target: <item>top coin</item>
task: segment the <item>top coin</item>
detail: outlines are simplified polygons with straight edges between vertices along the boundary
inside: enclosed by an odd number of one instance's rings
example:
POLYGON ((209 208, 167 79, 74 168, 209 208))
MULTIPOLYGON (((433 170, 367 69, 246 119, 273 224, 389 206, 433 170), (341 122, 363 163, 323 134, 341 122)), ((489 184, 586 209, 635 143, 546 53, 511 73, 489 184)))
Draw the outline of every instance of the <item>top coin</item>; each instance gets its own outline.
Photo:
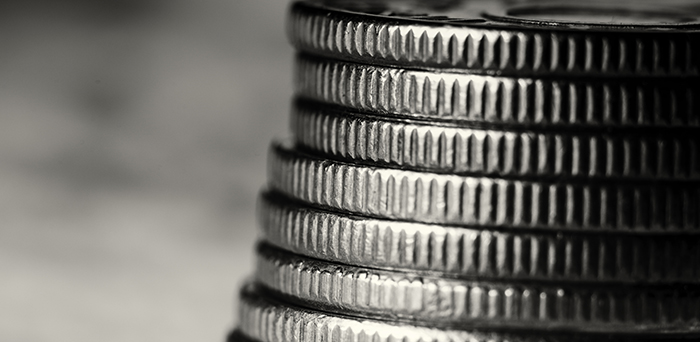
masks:
POLYGON ((289 32, 292 43, 302 51, 334 58, 370 63, 423 68, 442 68, 473 73, 531 76, 559 75, 601 77, 700 77, 700 11, 669 5, 644 6, 637 4, 624 5, 596 0, 586 2, 585 6, 571 2, 554 4, 506 5, 501 1, 486 1, 444 0, 434 1, 360 0, 351 1, 320 0, 293 4, 289 20, 289 32))

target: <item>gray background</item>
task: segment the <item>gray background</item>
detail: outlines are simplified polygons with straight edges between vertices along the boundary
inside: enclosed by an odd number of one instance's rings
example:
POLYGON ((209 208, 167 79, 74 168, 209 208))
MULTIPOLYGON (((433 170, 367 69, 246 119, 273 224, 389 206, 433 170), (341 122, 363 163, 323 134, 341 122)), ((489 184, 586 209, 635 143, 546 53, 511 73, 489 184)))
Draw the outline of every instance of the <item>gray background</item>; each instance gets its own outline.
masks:
POLYGON ((236 290, 253 269, 254 207, 257 190, 263 185, 267 144, 273 136, 285 136, 291 92, 291 64, 293 53, 284 34, 285 1, 187 0, 83 0, 43 1, 27 0, 16 6, 3 4, 0 14, 0 249, 0 341, 220 341, 235 323, 236 290))

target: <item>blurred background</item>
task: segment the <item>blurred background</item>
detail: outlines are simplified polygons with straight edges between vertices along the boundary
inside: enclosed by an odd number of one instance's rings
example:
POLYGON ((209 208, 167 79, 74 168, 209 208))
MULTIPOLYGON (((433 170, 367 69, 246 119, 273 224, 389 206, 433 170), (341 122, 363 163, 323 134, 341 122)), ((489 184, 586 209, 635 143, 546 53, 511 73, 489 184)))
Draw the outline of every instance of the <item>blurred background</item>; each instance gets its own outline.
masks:
POLYGON ((281 0, 101 0, 25 0, 13 6, 4 1, 0 15, 0 258, 0 341, 221 341, 236 321, 235 303, 238 286, 252 272, 255 231, 254 208, 257 190, 264 184, 267 145, 272 137, 286 135, 293 52, 284 34, 284 14, 288 3, 281 0))

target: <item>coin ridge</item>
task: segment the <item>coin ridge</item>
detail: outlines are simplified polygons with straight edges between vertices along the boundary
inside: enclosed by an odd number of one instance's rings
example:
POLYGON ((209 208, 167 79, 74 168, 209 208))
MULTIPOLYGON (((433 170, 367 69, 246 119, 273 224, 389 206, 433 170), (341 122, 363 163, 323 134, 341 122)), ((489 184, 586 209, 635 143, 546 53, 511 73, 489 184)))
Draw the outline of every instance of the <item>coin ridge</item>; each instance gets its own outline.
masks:
POLYGON ((357 317, 344 316, 315 311, 285 303, 280 303, 257 291, 255 286, 248 284, 242 289, 239 309, 241 318, 240 331, 251 339, 269 342, 303 341, 308 342, 348 341, 357 342, 393 342, 397 341, 414 342, 591 342, 595 341, 622 342, 646 342, 668 340, 673 337, 686 338, 697 338, 697 334, 639 335, 598 335, 577 333, 561 334, 554 332, 540 335, 531 333, 492 333, 488 332, 451 330, 421 327, 395 322, 386 322, 357 317))
POLYGON ((628 333, 657 332, 690 332, 700 330, 700 294, 695 287, 678 286, 672 287, 635 286, 612 284, 606 286, 545 284, 540 283, 468 281, 434 277, 419 273, 408 273, 343 265, 297 255, 263 244, 258 248, 257 283, 291 301, 301 305, 337 313, 389 319, 397 318, 434 326, 455 327, 462 325, 493 329, 528 329, 544 332, 554 329, 574 329, 578 331, 628 333))
POLYGON ((590 231, 626 231, 636 233, 665 232, 698 232, 700 225, 696 206, 700 204, 700 189, 696 183, 670 185, 657 182, 637 184, 626 182, 548 182, 513 180, 498 178, 462 176, 358 165, 314 157, 278 144, 272 144, 268 165, 268 183, 271 188, 306 203, 367 216, 430 223, 443 223, 461 225, 496 226, 515 228, 552 229, 590 231))
POLYGON ((348 111, 337 110, 317 104, 312 105, 304 101, 296 101, 291 118, 292 130, 296 143, 311 151, 350 161, 364 161, 430 171, 495 175, 595 178, 622 178, 679 180, 700 179, 700 164, 697 138, 691 134, 685 135, 674 132, 651 135, 634 133, 575 133, 541 132, 530 129, 515 129, 462 127, 406 119, 392 120, 380 115, 366 115, 348 111))
POLYGON ((288 251, 318 259, 358 266, 411 271, 428 271, 447 277, 462 278, 564 281, 665 283, 669 282, 698 283, 700 274, 700 252, 698 236, 639 236, 528 232, 444 226, 374 219, 327 211, 283 199, 279 194, 266 192, 258 200, 258 214, 262 236, 266 242, 288 251))
POLYGON ((298 55, 296 63, 296 92, 300 97, 363 111, 379 113, 386 116, 404 116, 451 120, 462 122, 478 122, 567 126, 590 126, 604 128, 615 126, 649 126, 700 127, 700 115, 695 113, 695 97, 700 91, 700 80, 670 82, 666 80, 641 81, 637 80, 614 80, 540 79, 470 75, 447 72, 433 72, 316 58, 308 55, 298 55))
POLYGON ((292 7, 288 17, 289 37, 293 45, 301 50, 334 58, 352 59, 375 64, 381 62, 397 65, 475 70, 517 75, 561 75, 570 76, 625 77, 646 76, 653 77, 674 76, 679 77, 700 75, 697 31, 666 32, 654 31, 615 32, 614 30, 596 31, 575 29, 565 30, 555 27, 499 25, 412 22, 389 16, 363 14, 297 2, 292 7))

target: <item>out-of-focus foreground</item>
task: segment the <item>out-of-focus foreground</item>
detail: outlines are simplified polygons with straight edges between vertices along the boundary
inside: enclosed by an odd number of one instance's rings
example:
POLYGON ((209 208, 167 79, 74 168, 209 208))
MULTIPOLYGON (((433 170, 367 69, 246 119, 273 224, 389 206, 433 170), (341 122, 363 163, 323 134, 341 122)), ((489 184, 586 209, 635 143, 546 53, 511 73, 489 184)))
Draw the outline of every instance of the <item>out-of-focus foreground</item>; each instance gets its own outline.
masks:
POLYGON ((254 205, 257 189, 264 183, 266 146, 272 137, 285 134, 290 93, 292 53, 284 35, 284 1, 155 0, 61 1, 24 1, 20 7, 6 6, 0 14, 0 161, 0 341, 221 341, 235 321, 235 297, 241 281, 252 272, 255 231, 254 205))

